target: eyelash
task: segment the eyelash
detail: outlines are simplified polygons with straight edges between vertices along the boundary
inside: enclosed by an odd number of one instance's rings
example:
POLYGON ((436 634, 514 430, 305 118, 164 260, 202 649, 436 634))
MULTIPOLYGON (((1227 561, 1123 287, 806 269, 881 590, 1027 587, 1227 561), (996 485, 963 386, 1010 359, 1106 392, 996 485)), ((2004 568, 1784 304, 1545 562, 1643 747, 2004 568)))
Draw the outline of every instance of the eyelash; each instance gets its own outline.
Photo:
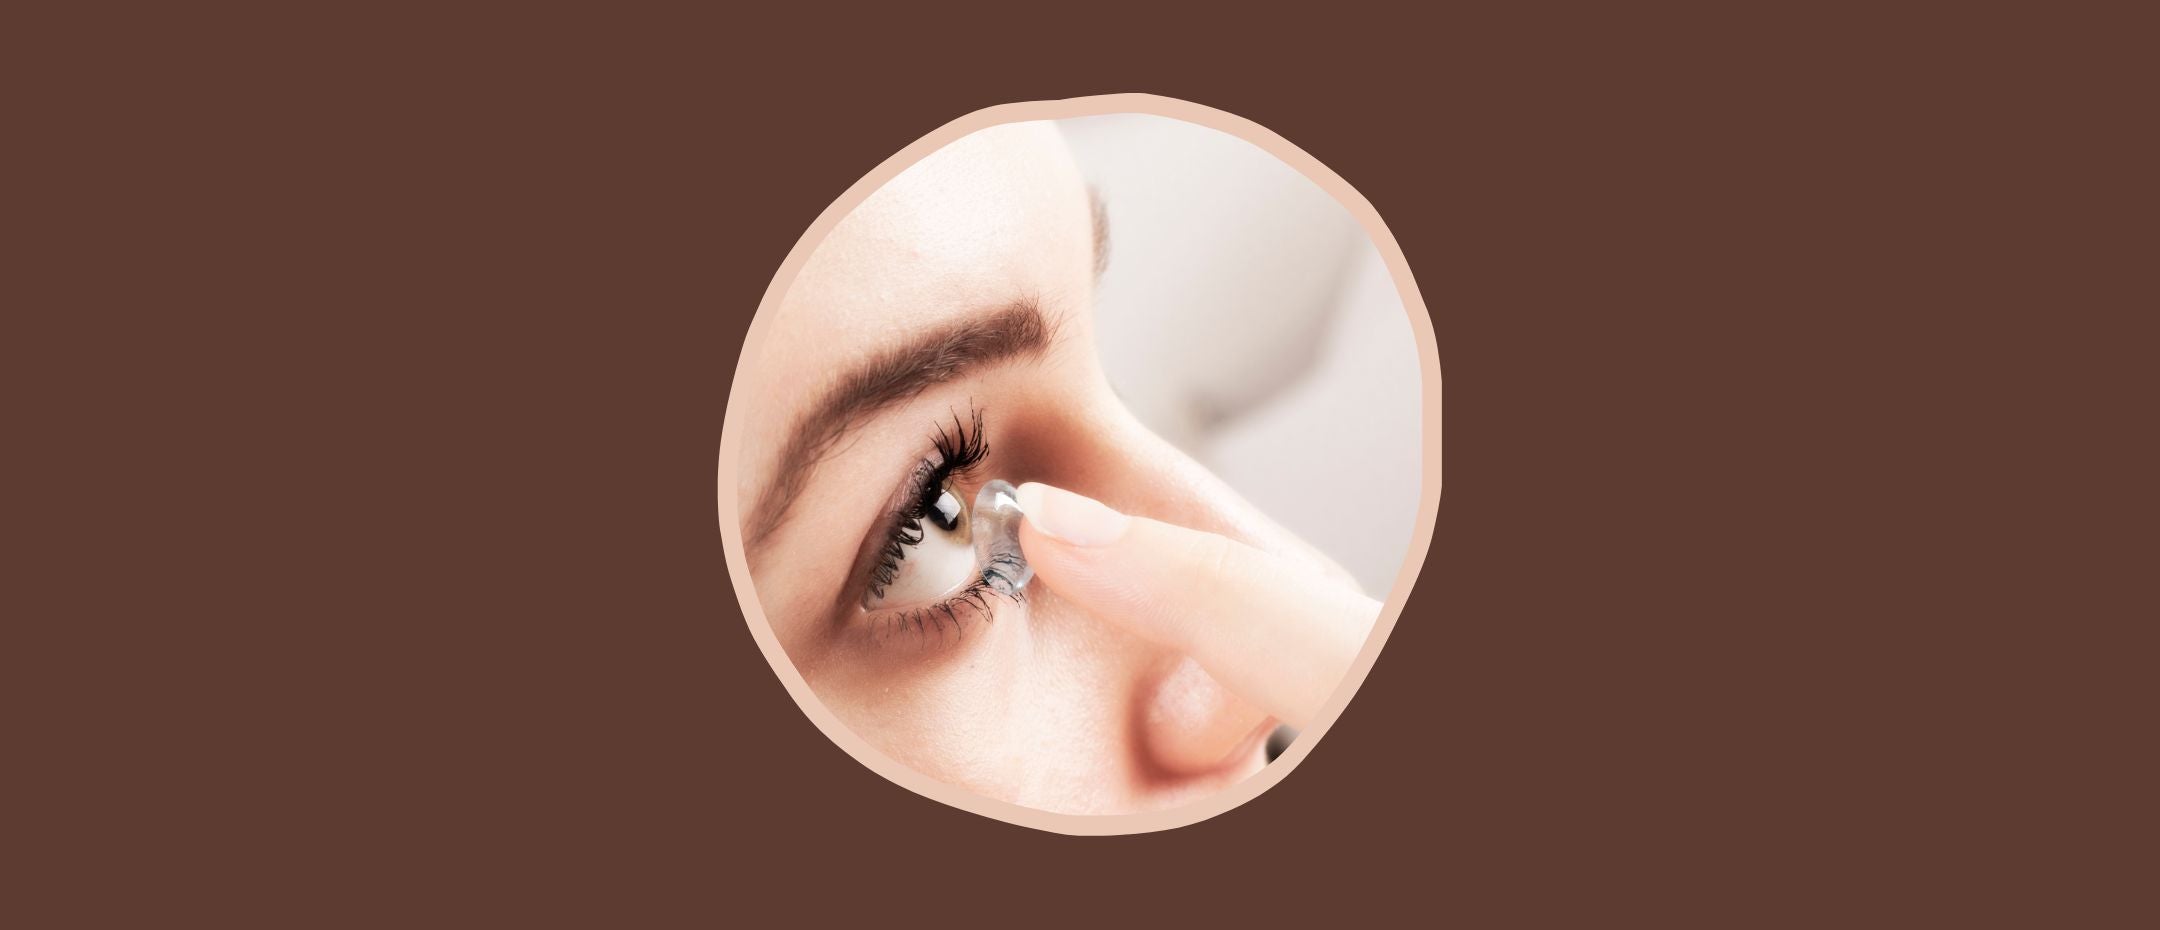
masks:
MULTIPOLYGON (((938 459, 919 463, 910 479, 906 508, 895 514, 870 574, 869 591, 879 596, 896 577, 906 548, 924 540, 923 520, 947 483, 955 477, 967 477, 986 458, 989 450, 983 412, 971 406, 967 422, 954 415, 950 432, 941 423, 931 441, 938 459)), ((913 628, 916 632, 943 631, 948 621, 958 630, 963 608, 986 618, 991 618, 990 597, 1006 597, 1017 602, 1023 598, 1020 592, 1008 595, 989 582, 994 577, 1010 577, 1011 568, 1002 557, 982 568, 977 577, 955 594, 938 603, 888 612, 887 623, 896 628, 913 628)))
POLYGON ((956 632, 962 629, 962 618, 965 613, 972 613, 988 622, 995 618, 989 602, 992 597, 1002 597, 1017 602, 1024 599, 1024 593, 1003 594, 982 578, 977 578, 952 596, 935 604, 897 611, 886 621, 892 629, 911 629, 918 634, 926 634, 933 631, 943 633, 949 623, 956 632))
POLYGON ((906 548, 921 543, 925 537, 922 522, 946 482, 955 476, 967 476, 988 454, 982 412, 971 407, 972 428, 954 415, 953 430, 949 434, 941 424, 932 440, 938 460, 920 462, 911 477, 906 499, 909 503, 893 520, 871 573, 869 591, 879 597, 896 577, 906 548))

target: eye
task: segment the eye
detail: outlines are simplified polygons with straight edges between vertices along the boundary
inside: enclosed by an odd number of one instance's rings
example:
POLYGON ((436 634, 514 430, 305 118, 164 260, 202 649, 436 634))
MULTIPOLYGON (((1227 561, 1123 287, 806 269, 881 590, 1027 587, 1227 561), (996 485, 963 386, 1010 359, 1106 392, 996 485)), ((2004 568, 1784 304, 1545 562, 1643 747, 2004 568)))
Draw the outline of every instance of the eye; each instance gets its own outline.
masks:
POLYGON ((902 524, 885 548, 875 579, 864 597, 863 607, 872 610, 914 606, 932 602, 971 582, 977 576, 976 555, 970 539, 970 516, 961 498, 948 484, 938 484, 925 493, 919 514, 902 524))

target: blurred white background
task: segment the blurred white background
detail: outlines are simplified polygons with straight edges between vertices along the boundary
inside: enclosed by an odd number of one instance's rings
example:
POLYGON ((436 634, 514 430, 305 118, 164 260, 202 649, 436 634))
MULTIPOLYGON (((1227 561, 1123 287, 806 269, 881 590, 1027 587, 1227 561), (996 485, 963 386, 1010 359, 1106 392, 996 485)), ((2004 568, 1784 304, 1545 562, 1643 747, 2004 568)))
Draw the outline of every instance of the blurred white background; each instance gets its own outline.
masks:
POLYGON ((1215 472, 1272 518, 1339 561, 1375 597, 1391 589, 1412 537, 1421 475, 1419 367, 1409 322, 1387 270, 1363 230, 1334 199, 1277 158, 1234 136, 1182 121, 1148 115, 1122 114, 1059 122, 1082 171, 1101 194, 1109 216, 1110 260, 1096 302, 1099 340, 1110 381, 1145 423, 1215 472))

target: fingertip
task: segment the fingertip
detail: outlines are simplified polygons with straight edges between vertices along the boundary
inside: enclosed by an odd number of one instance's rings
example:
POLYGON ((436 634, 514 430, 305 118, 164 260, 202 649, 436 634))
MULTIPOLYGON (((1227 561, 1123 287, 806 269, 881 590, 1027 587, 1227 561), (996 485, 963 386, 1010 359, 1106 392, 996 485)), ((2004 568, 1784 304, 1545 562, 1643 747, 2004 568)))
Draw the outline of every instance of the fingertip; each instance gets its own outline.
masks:
POLYGON ((1015 497, 1019 508, 1024 515, 1040 512, 1043 507, 1043 499, 1047 486, 1038 482, 1024 482, 1015 489, 1015 497))
POLYGON ((1077 493, 1036 482, 1027 482, 1015 489, 1015 500, 1027 523, 1044 534, 1071 545, 1084 547, 1107 546, 1120 540, 1131 523, 1130 517, 1094 499, 1077 493))
POLYGON ((1071 546, 1045 532, 1032 521, 1023 519, 1016 533, 1022 553, 1035 573, 1038 583, 1048 583, 1052 589, 1063 587, 1066 581, 1064 570, 1071 546))

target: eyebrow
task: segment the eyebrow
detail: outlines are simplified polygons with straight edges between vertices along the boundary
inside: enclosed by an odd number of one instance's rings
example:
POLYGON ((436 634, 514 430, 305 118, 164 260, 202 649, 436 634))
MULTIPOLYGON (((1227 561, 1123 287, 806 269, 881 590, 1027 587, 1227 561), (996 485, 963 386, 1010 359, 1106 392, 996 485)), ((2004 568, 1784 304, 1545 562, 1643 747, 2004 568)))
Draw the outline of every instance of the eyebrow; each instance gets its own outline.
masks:
POLYGON ((1054 328, 1034 298, 1013 301, 991 312, 956 321, 903 344, 876 353, 837 379, 810 411, 799 417, 769 473, 775 476, 746 521, 746 545, 757 549, 784 521, 813 471, 846 432, 864 418, 985 365, 1042 352, 1054 339, 1054 328))

